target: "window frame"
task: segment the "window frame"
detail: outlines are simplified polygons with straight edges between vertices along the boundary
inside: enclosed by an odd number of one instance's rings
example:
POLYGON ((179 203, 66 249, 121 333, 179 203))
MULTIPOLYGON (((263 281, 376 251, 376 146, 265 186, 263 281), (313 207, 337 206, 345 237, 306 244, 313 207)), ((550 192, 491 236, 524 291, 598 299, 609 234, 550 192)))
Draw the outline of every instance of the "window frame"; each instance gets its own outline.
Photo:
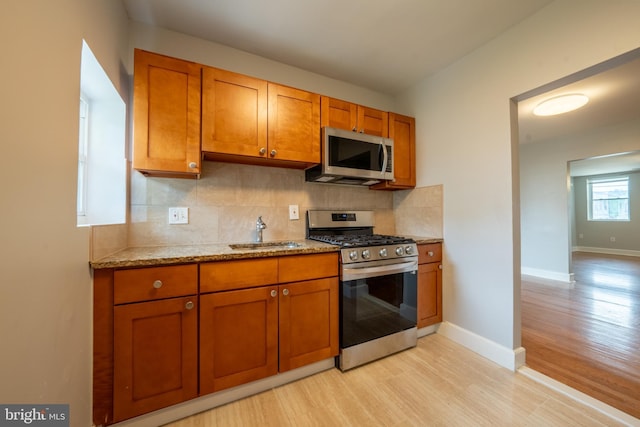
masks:
POLYGON ((630 202, 630 179, 628 175, 615 175, 617 176, 599 177, 588 177, 586 181, 587 199, 587 220, 595 222, 627 222, 631 221, 630 202), (626 200, 626 211, 627 215, 626 218, 594 218, 594 202, 603 200, 607 201, 622 200, 626 200), (622 197, 600 198, 594 199, 593 194, 593 186, 598 184, 611 183, 616 182, 625 182, 627 193, 626 197, 622 197))

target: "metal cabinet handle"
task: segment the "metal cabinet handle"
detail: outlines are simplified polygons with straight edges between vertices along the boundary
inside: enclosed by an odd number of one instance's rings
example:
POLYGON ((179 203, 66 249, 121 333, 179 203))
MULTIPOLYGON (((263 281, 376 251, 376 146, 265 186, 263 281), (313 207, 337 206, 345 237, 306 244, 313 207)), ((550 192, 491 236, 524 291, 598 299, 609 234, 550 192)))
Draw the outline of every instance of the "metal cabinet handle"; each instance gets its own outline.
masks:
POLYGON ((197 163, 195 162, 191 162, 188 164, 189 168, 193 169, 197 168, 197 163))
POLYGON ((428 253, 428 257, 429 255, 430 257, 434 256, 434 252, 432 251, 428 251, 427 255, 428 253))
POLYGON ((194 303, 192 301, 188 301, 185 305, 185 308, 188 310, 190 310, 194 308, 194 303))
POLYGON ((271 156, 274 157, 276 156, 277 152, 275 149, 272 149, 270 153, 271 156))
POLYGON ((159 289, 163 286, 163 282, 160 280, 155 280, 153 283, 153 287, 156 289, 159 289))
POLYGON ((277 295, 277 291, 275 290, 271 290, 270 294, 272 298, 273 297, 276 297, 277 295))
POLYGON ((285 288, 284 290, 283 288, 283 295, 285 296, 289 295, 289 290, 285 288))
POLYGON ((266 153, 266 149, 265 147, 261 147, 259 151, 260 156, 261 155, 264 155, 266 153))
POLYGON ((443 266, 441 264, 437 267, 441 270, 443 269, 443 266))
POLYGON ((357 127, 354 126, 352 129, 353 132, 357 132, 357 127))

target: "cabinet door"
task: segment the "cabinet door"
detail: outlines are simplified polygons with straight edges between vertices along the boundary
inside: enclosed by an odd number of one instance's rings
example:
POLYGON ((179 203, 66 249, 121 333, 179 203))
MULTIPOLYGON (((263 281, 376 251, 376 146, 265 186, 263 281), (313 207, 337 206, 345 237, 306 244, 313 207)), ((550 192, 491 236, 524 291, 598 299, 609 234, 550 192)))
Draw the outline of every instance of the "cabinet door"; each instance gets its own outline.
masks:
POLYGON ((164 175, 173 173, 177 176, 185 174, 197 175, 200 171, 200 65, 190 62, 151 53, 135 49, 134 60, 134 150, 133 167, 145 173, 164 175))
POLYGON ((389 133, 388 113, 384 111, 362 106, 358 106, 357 115, 358 116, 357 123, 357 131, 366 134, 384 137, 388 137, 389 133))
POLYGON ((394 180, 374 185, 372 189, 399 189, 414 188, 416 184, 415 133, 415 118, 392 113, 389 113, 389 138, 394 139, 394 148, 393 152, 394 164, 394 180))
POLYGON ((279 285, 279 303, 280 359, 279 370, 282 372, 338 355, 338 304, 338 277, 279 285))
POLYGON ((357 130, 357 105, 352 103, 324 96, 321 96, 321 127, 327 126, 344 130, 355 131, 357 130))
POLYGON ((275 160, 302 162, 310 165, 320 163, 320 95, 296 89, 269 83, 268 88, 268 157, 275 160))
POLYGON ((114 306, 114 422, 119 421, 187 400, 197 396, 197 300, 195 296, 116 306, 114 306))
POLYGON ((229 154, 266 157, 267 144, 267 82, 243 75, 209 67, 204 67, 202 77, 202 151, 229 154), (259 153, 262 148, 265 153, 259 153))
POLYGON ((200 326, 200 394, 206 394, 277 374, 278 360, 278 308, 277 287, 273 286, 201 295, 200 326))
POLYGON ((420 264, 418 267, 418 305, 417 309, 418 319, 417 326, 419 328, 431 325, 442 321, 442 272, 440 263, 431 263, 427 264, 420 264))

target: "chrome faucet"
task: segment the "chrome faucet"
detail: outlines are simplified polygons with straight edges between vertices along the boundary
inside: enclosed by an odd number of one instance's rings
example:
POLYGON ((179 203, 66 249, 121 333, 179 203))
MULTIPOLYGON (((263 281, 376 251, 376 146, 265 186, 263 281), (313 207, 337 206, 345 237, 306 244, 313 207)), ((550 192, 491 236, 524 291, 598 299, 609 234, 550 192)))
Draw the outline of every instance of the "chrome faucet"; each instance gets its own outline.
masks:
POLYGON ((263 240, 262 232, 266 227, 267 229, 267 224, 263 222, 262 218, 263 217, 259 216, 256 223, 256 234, 257 232, 256 241, 258 242, 262 242, 263 240))

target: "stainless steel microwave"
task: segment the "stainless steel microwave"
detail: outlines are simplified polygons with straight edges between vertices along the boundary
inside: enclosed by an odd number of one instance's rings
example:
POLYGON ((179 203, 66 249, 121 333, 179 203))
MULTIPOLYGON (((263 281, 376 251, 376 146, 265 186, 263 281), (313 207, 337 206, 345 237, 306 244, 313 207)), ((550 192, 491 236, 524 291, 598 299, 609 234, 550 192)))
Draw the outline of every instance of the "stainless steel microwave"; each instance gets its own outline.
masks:
POLYGON ((368 186, 382 181, 394 179, 393 156, 393 143, 392 139, 329 127, 323 127, 321 143, 321 163, 306 170, 306 181, 338 184, 361 185, 368 186))

